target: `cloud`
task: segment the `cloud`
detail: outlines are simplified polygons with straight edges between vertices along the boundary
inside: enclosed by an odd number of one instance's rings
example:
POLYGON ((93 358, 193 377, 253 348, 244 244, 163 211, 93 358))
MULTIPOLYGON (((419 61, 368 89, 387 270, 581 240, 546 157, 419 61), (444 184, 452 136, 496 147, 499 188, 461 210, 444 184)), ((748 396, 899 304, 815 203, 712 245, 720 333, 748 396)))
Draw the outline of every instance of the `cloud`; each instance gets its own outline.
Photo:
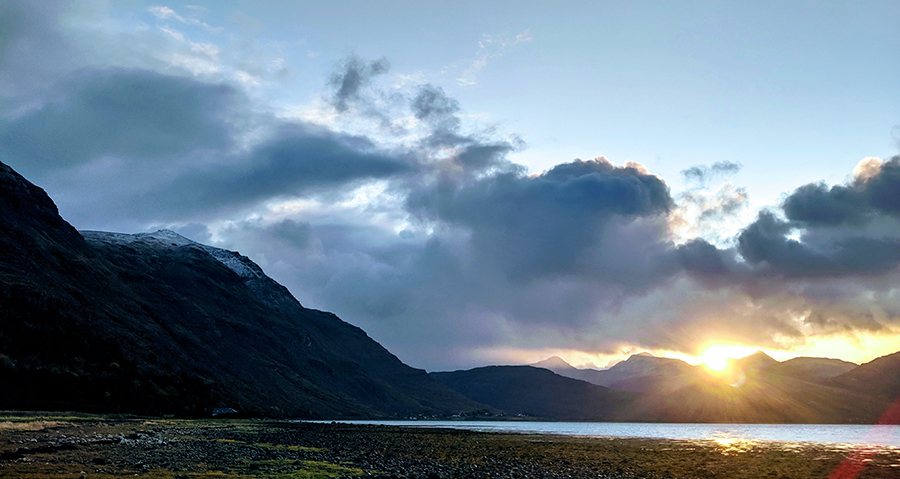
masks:
POLYGON ((83 59, 81 49, 69 42, 61 29, 59 17, 66 3, 58 1, 50 0, 45 2, 11 1, 0 2, 0 31, 3 37, 0 41, 0 100, 7 111, 29 105, 28 97, 32 91, 43 88, 61 73, 76 67, 83 59))
POLYGON ((160 19, 167 19, 172 18, 181 22, 186 23, 186 20, 182 17, 176 14, 171 8, 163 6, 150 6, 147 10, 155 16, 160 19))
MULTIPOLYGON (((882 334, 900 327, 900 301, 895 286, 900 276, 900 223, 893 198, 895 194, 898 158, 883 162, 865 158, 854 170, 854 177, 845 184, 830 186, 820 182, 804 185, 785 197, 782 207, 762 211, 731 240, 719 247, 701 239, 690 240, 674 251, 682 272, 672 277, 681 279, 664 283, 652 293, 665 302, 666 292, 673 284, 688 285, 679 292, 683 300, 678 305, 662 304, 672 312, 669 319, 656 319, 679 333, 672 335, 658 328, 649 328, 643 343, 688 351, 705 336, 723 341, 730 337, 734 342, 781 349, 807 346, 828 335, 863 335, 875 332, 882 334)), ((647 303, 646 299, 633 302, 635 306, 647 303)))
POLYGON ((98 213, 120 215, 135 221, 160 222, 208 218, 230 208, 245 209, 266 200, 283 196, 301 196, 351 183, 364 178, 383 178, 414 170, 416 162, 407 155, 383 152, 367 138, 336 133, 320 127, 280 120, 253 112, 248 99, 233 87, 141 70, 108 69, 97 71, 86 70, 61 82, 44 106, 0 124, 0 140, 9 163, 75 199, 67 212, 75 222, 96 223, 98 213), (78 182, 97 175, 106 184, 100 189, 78 182))
POLYGON ((695 183, 701 186, 705 186, 709 181, 715 178, 725 177, 733 175, 737 173, 742 169, 742 165, 733 162, 725 161, 719 161, 710 166, 700 165, 696 165, 681 171, 681 175, 685 178, 686 181, 695 183))
MULTIPOLYGON (((446 180, 412 194, 408 201, 409 209, 421 217, 461 226, 471 230, 474 253, 478 261, 494 264, 509 277, 531 278, 555 274, 602 274, 614 259, 603 254, 607 247, 618 239, 610 230, 626 230, 634 218, 666 216, 673 204, 665 183, 656 176, 644 173, 633 167, 615 167, 603 157, 594 160, 573 162, 559 165, 541 175, 527 176, 519 172, 507 172, 460 184, 446 180)), ((651 243, 659 239, 650 237, 647 241, 651 243)))
POLYGON ((686 183, 691 186, 676 197, 677 206, 670 217, 670 224, 675 241, 682 243, 696 239, 701 239, 717 244, 726 244, 737 229, 741 227, 740 216, 745 210, 749 202, 749 196, 747 190, 727 181, 716 184, 716 180, 721 180, 740 171, 741 165, 725 161, 719 161, 710 166, 696 165, 680 172, 686 183))
POLYGON ((864 174, 859 174, 848 184, 829 187, 821 183, 802 185, 784 200, 784 221, 765 211, 742 232, 738 240, 740 253, 749 262, 769 273, 798 277, 821 278, 829 277, 882 275, 895 270, 900 262, 900 233, 895 229, 900 213, 900 157, 895 157, 888 161, 874 165, 869 162, 864 174), (798 239, 790 237, 793 232, 800 234, 798 239))
POLYGON ((368 63, 355 56, 351 56, 343 60, 341 64, 331 76, 328 83, 333 90, 331 103, 338 112, 346 112, 352 103, 361 99, 362 89, 369 85, 373 77, 387 73, 390 67, 388 61, 384 58, 368 63))
POLYGON ((11 159, 27 166, 29 170, 41 168, 71 168, 104 157, 126 158, 136 161, 158 161, 199 150, 229 150, 237 134, 235 109, 242 97, 228 85, 213 85, 143 70, 108 69, 99 71, 83 71, 58 83, 44 105, 0 124, 0 140, 11 159))
POLYGON ((894 157, 884 163, 870 158, 862 160, 855 170, 855 176, 849 184, 829 187, 822 183, 803 185, 786 198, 783 209, 788 219, 801 225, 820 226, 857 225, 881 216, 900 217, 900 157, 894 157))
MULTIPOLYGON (((245 35, 226 35, 229 45, 196 41, 205 25, 193 16, 202 10, 155 7, 142 15, 160 27, 123 32, 112 41, 72 30, 74 22, 59 22, 61 3, 0 2, 0 100, 0 144, 3 160, 49 191, 65 217, 80 228, 138 231, 165 226, 250 256, 308 306, 335 311, 415 366, 433 369, 482 365, 488 351, 561 349, 612 353, 646 347, 693 353, 711 339, 769 347, 794 347, 820 335, 888 330, 900 326, 900 197, 900 159, 862 161, 847 184, 805 184, 785 197, 784 203, 739 224, 749 201, 746 189, 727 181, 742 168, 728 160, 683 170, 688 192, 672 195, 665 180, 636 164, 615 165, 604 158, 568 161, 535 175, 509 160, 510 153, 524 147, 521 139, 467 126, 464 108, 440 84, 403 84, 386 88, 388 61, 347 57, 322 84, 341 126, 378 123, 372 133, 352 134, 323 125, 278 117, 264 92, 284 68, 268 48, 247 37, 265 28, 261 21, 239 13, 231 17, 245 26, 245 35)), ((532 39, 528 30, 514 37, 483 37, 467 80, 474 82, 478 71, 511 46, 532 39)))
MULTIPOLYGON (((201 26, 211 33, 221 33, 224 29, 220 27, 212 27, 206 23, 189 16, 187 17, 180 15, 170 8, 165 6, 151 6, 146 10, 161 20, 174 20, 187 25, 201 26)), ((190 5, 184 6, 196 14, 201 14, 207 12, 205 7, 190 5)))
POLYGON ((849 183, 830 187, 822 183, 813 183, 801 186, 785 198, 783 205, 784 219, 769 211, 761 212, 753 223, 744 228, 738 238, 738 252, 759 274, 822 280, 846 277, 878 277, 894 272, 900 264, 900 177, 900 157, 895 157, 885 162, 864 159, 856 168, 854 177, 849 183))
POLYGON ((460 110, 458 102, 454 99, 447 97, 442 88, 427 84, 420 87, 418 92, 411 102, 411 109, 417 119, 427 122, 434 128, 441 131, 450 132, 455 132, 459 130, 460 126, 460 120, 456 115, 460 110))
POLYGON ((507 154, 521 147, 523 142, 517 137, 504 141, 487 134, 461 132, 460 108, 456 100, 447 96, 443 89, 426 83, 418 88, 415 96, 409 101, 410 109, 416 118, 428 126, 428 134, 419 142, 425 156, 438 160, 439 169, 443 165, 444 180, 454 173, 458 175, 453 181, 463 181, 462 178, 491 171, 496 172, 521 173, 525 168, 513 164, 506 159, 507 154))
POLYGON ((482 38, 479 42, 479 49, 476 59, 464 70, 459 78, 457 78, 457 83, 463 86, 470 86, 477 84, 477 76, 481 70, 485 68, 490 61, 501 57, 504 53, 506 48, 513 46, 519 43, 530 42, 534 40, 529 28, 511 38, 487 34, 483 34, 482 38))
POLYGON ((231 208, 257 204, 261 201, 287 197, 305 196, 317 192, 321 192, 364 179, 385 178, 414 170, 414 165, 406 162, 404 158, 381 153, 368 139, 339 134, 299 124, 286 124, 279 127, 276 132, 227 165, 214 165, 185 175, 154 193, 158 204, 166 204, 168 198, 172 198, 169 213, 181 210, 177 204, 186 201, 191 205, 189 211, 193 214, 199 213, 212 214, 231 208))
POLYGON ((763 344, 766 337, 776 347, 796 347, 823 335, 890 331, 900 325, 900 300, 894 287, 900 276, 900 220, 892 199, 895 194, 898 157, 884 162, 864 159, 848 183, 829 187, 821 182, 801 186, 785 198, 783 207, 763 211, 735 237, 734 247, 719 248, 702 240, 693 240, 679 247, 676 254, 688 278, 700 282, 707 293, 717 291, 729 299, 718 306, 718 314, 727 318, 741 317, 748 324, 768 328, 762 337, 747 335, 735 339, 763 344))
POLYGON ((707 280, 716 280, 732 274, 738 269, 736 260, 733 254, 727 250, 723 251, 702 239, 694 239, 679 247, 674 251, 681 266, 693 276, 707 280))

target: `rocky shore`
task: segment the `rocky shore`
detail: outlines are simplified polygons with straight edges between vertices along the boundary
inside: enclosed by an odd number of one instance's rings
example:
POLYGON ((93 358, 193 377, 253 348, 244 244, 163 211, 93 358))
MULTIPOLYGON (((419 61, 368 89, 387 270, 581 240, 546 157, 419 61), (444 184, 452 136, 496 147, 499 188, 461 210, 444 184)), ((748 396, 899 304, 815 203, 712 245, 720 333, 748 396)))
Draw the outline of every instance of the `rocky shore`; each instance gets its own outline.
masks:
POLYGON ((763 478, 806 478, 815 477, 900 478, 900 450, 888 448, 862 450, 822 444, 733 441, 684 441, 619 438, 591 438, 485 433, 455 430, 352 425, 337 423, 321 424, 243 420, 188 420, 84 417, 0 417, 0 478, 98 478, 136 476, 152 478, 243 477, 294 478, 342 477, 429 478, 763 478))

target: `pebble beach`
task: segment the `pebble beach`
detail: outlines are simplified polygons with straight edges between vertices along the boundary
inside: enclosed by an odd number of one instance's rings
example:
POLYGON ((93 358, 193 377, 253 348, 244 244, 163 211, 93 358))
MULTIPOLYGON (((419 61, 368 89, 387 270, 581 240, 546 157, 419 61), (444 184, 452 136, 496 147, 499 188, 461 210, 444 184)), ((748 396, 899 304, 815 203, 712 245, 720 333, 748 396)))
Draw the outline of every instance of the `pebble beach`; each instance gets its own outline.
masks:
POLYGON ((900 449, 891 447, 863 448, 832 444, 737 441, 700 441, 489 433, 447 429, 232 419, 216 420, 189 420, 148 418, 70 417, 7 417, 0 417, 0 478, 109 478, 113 477, 184 478, 308 478, 331 477, 437 478, 853 478, 900 478, 900 449))

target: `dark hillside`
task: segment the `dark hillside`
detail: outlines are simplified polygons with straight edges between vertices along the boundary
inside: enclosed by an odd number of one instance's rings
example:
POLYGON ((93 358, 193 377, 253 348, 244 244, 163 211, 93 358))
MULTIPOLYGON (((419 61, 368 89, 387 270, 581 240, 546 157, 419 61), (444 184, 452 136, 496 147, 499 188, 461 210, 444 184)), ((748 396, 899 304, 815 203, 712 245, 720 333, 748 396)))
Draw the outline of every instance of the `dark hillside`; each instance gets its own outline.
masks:
POLYGON ((607 421, 619 419, 619 411, 628 405, 632 398, 631 394, 612 390, 583 381, 560 376, 549 370, 527 366, 490 366, 463 371, 432 373, 433 377, 458 392, 475 401, 488 405, 512 415, 522 415, 544 419, 588 421, 607 421))
POLYGON ((779 363, 770 366, 765 369, 767 373, 783 375, 818 383, 823 383, 833 378, 858 367, 858 365, 853 363, 836 359, 824 358, 798 357, 779 363))
POLYGON ((701 371, 674 377, 654 377, 642 378, 642 384, 632 388, 642 392, 630 415, 634 420, 666 422, 784 423, 874 423, 887 406, 883 400, 851 390, 823 385, 761 371, 748 370, 723 378, 716 378, 701 371))
POLYGON ((893 401, 900 401, 900 351, 886 356, 880 357, 833 378, 830 384, 880 396, 893 401))
POLYGON ((0 384, 0 409, 60 409, 157 414, 199 415, 216 406, 231 406, 245 413, 283 417, 354 417, 462 414, 483 408, 435 382, 425 372, 408 367, 360 330, 331 314, 302 307, 285 288, 268 278, 256 264, 236 253, 197 244, 168 231, 139 235, 85 232, 86 239, 60 218, 49 196, 6 166, 0 163, 0 384))

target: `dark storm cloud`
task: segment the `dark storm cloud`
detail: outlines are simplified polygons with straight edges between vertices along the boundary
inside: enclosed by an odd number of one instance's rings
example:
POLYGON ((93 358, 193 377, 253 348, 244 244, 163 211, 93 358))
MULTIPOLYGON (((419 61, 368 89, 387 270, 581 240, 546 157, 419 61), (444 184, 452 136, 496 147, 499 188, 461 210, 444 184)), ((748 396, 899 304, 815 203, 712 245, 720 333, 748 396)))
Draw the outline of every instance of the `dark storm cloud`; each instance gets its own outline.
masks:
POLYGON ((760 267, 762 272, 801 278, 826 278, 858 275, 862 276, 883 274, 895 269, 900 263, 900 238, 871 238, 863 236, 841 236, 829 241, 830 232, 807 231, 799 240, 788 238, 792 224, 780 220, 771 213, 762 212, 756 221, 743 230, 738 239, 738 251, 748 263, 760 267), (825 245, 819 249, 810 245, 816 243, 825 245), (816 238, 823 235, 827 237, 816 238))
POLYGON ((235 107, 239 107, 240 95, 230 86, 200 83, 193 80, 142 70, 111 70, 84 71, 57 84, 46 103, 37 109, 7 121, 0 128, 0 142, 6 155, 34 168, 66 168, 82 165, 98 158, 111 157, 127 158, 136 161, 148 161, 169 158, 199 150, 228 150, 235 136, 235 107))
MULTIPOLYGON (((462 184, 443 182, 410 196, 408 204, 411 210, 427 218, 437 219, 471 229, 473 245, 483 261, 495 262, 509 275, 525 277, 564 273, 585 273, 595 265, 590 256, 604 249, 611 240, 608 233, 618 225, 612 218, 632 219, 665 215, 673 205, 665 184, 661 179, 632 167, 615 167, 604 159, 561 164, 541 175, 530 176, 514 173, 502 173, 462 184)), ((659 238, 646 238, 648 242, 655 243, 659 238)))
POLYGON ((785 215, 791 220, 813 225, 826 225, 857 224, 861 223, 868 212, 863 198, 853 188, 842 185, 837 185, 829 188, 823 183, 804 185, 797 189, 785 200, 784 207, 785 215))
POLYGON ((791 231, 791 225, 776 218, 771 212, 761 212, 756 221, 743 230, 738 238, 738 249, 745 260, 752 264, 758 265, 764 263, 770 267, 787 273, 798 274, 807 271, 812 274, 823 273, 831 268, 826 264, 827 258, 811 250, 799 241, 786 237, 791 231))
POLYGON ((191 197, 198 209, 207 210, 287 195, 299 195, 305 192, 331 188, 361 179, 383 178, 413 170, 411 165, 396 157, 380 153, 368 139, 336 133, 326 130, 293 124, 282 126, 277 133, 258 144, 231 167, 218 167, 183 176, 173 187, 180 198, 191 197))
POLYGON ((900 157, 895 157, 870 170, 866 175, 856 177, 848 184, 829 187, 822 183, 808 184, 800 187, 785 199, 784 208, 785 220, 780 219, 770 212, 762 212, 755 221, 744 229, 738 238, 738 250, 745 260, 768 274, 777 274, 791 277, 818 278, 883 275, 896 269, 900 261, 900 238, 895 231, 868 233, 866 225, 900 219, 900 157))
POLYGON ((384 58, 368 63, 355 56, 350 56, 344 60, 331 76, 328 83, 334 89, 331 101, 332 105, 340 112, 347 111, 351 103, 361 98, 361 90, 371 82, 372 78, 385 73, 389 70, 389 62, 384 58))
POLYGON ((41 107, 12 118, 0 125, 0 148, 9 163, 38 180, 46 180, 50 187, 65 184, 66 178, 97 174, 106 186, 92 185, 87 191, 69 191, 79 211, 72 212, 71 220, 95 219, 98 211, 145 221, 175 221, 209 216, 226 208, 247 207, 271 197, 303 195, 367 178, 384 178, 413 170, 415 161, 407 156, 383 153, 367 138, 341 134, 319 127, 262 116, 253 112, 244 96, 231 87, 142 70, 107 69, 99 71, 85 70, 58 83, 41 107), (241 137, 252 130, 256 138, 249 148, 239 146, 241 137))
POLYGON ((302 249, 308 246, 312 230, 311 225, 307 222, 299 222, 287 219, 270 226, 268 229, 272 236, 288 243, 298 249, 302 249))
POLYGON ((688 272, 700 278, 709 279, 720 278, 734 272, 736 268, 736 261, 729 252, 720 250, 713 245, 701 239, 694 239, 680 246, 675 250, 675 254, 682 267, 688 272))
POLYGON ((0 2, 0 98, 6 95, 5 101, 15 105, 23 103, 27 104, 27 91, 46 85, 61 71, 72 67, 78 57, 76 50, 59 32, 58 17, 60 10, 66 7, 66 2, 51 0, 38 2, 28 1, 7 1, 0 2))
POLYGON ((858 225, 880 215, 900 217, 900 157, 894 157, 881 165, 880 170, 867 177, 856 178, 848 185, 836 185, 830 188, 822 183, 805 185, 797 189, 785 200, 784 207, 785 214, 789 220, 802 224, 817 226, 858 225))

